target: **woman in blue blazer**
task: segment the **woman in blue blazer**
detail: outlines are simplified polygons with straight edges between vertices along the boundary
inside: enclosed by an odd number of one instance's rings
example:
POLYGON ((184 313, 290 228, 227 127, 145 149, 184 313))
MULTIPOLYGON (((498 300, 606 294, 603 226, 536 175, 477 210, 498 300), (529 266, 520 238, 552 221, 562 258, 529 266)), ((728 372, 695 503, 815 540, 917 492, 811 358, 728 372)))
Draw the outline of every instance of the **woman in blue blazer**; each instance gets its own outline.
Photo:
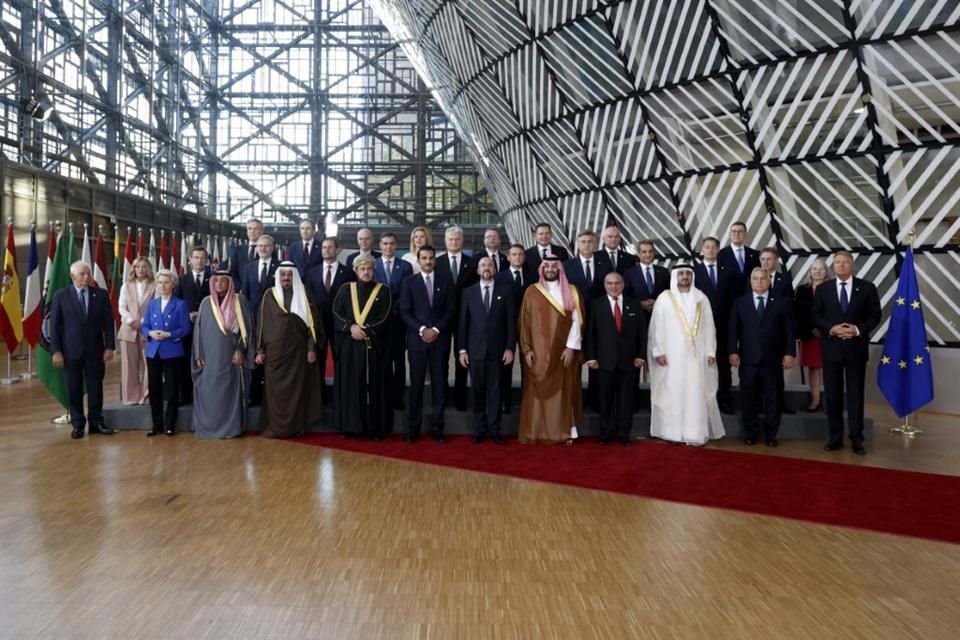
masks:
POLYGON ((148 372, 149 394, 153 426, 147 437, 164 432, 168 437, 175 434, 179 402, 180 375, 183 369, 184 348, 182 339, 189 334, 192 328, 186 303, 172 294, 178 281, 176 274, 168 269, 159 270, 155 277, 157 297, 150 302, 141 323, 141 332, 147 340, 145 350, 148 372))

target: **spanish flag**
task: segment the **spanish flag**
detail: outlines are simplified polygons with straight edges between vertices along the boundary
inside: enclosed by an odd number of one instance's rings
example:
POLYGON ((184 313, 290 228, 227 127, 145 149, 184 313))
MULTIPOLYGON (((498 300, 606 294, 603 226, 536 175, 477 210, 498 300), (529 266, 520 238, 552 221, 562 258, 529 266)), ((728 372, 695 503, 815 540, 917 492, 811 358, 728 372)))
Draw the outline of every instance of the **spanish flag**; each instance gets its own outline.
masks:
POLYGON ((13 224, 9 223, 8 230, 2 281, 2 293, 0 293, 0 331, 10 353, 17 348, 23 337, 20 290, 16 259, 13 224))

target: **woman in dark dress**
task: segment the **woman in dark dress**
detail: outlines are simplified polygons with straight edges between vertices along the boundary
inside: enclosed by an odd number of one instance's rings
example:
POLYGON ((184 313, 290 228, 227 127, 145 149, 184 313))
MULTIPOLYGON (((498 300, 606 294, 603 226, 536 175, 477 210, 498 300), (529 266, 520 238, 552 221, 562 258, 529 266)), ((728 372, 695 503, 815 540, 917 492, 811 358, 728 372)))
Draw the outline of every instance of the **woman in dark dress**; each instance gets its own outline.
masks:
POLYGON ((808 282, 797 288, 795 299, 795 311, 797 315, 798 336, 801 341, 801 364, 807 368, 810 391, 810 402, 805 411, 809 412, 815 412, 821 409, 822 361, 820 331, 814 327, 812 312, 815 288, 826 281, 829 275, 827 267, 823 260, 817 259, 810 268, 808 282))

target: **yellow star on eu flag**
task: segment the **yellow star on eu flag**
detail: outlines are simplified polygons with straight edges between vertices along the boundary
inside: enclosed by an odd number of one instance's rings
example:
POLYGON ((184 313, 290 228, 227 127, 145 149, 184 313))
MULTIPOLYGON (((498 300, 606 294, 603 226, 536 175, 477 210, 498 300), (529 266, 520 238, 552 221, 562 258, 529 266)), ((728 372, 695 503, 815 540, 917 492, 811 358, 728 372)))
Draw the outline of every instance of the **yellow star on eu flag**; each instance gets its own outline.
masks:
POLYGON ((896 304, 900 306, 903 306, 906 302, 905 298, 901 297, 898 297, 896 300, 896 304))
POLYGON ((881 359, 881 364, 884 365, 888 364, 892 361, 891 360, 889 356, 884 355, 881 359))
POLYGON ((925 359, 921 356, 919 355, 914 358, 914 360, 915 364, 920 365, 922 365, 925 359))
POLYGON ((918 300, 914 300, 911 304, 911 307, 915 310, 920 308, 920 303, 918 300))
POLYGON ((904 369, 908 368, 907 367, 907 363, 905 361, 901 360, 898 364, 899 368, 904 369))

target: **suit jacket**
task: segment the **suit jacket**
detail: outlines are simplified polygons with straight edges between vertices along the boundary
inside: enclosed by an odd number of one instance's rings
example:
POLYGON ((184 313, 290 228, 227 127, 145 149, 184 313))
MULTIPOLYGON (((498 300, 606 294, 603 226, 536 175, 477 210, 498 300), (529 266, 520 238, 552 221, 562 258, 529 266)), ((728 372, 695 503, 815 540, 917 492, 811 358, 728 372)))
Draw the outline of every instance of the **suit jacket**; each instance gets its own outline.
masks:
MULTIPOLYGON (((243 280, 245 273, 245 267, 249 261, 249 250, 250 246, 247 241, 242 244, 234 245, 229 251, 229 271, 234 280, 235 290, 240 290, 243 284, 243 280)), ((255 256, 254 260, 258 260, 259 258, 254 249, 255 256)))
POLYGON ((89 358, 102 358, 105 350, 115 350, 114 321, 106 290, 88 286, 87 311, 85 316, 75 287, 71 284, 55 294, 52 303, 50 323, 49 328, 51 353, 62 353, 66 360, 77 360, 89 358))
MULTIPOLYGON (((614 271, 623 275, 632 267, 636 265, 636 257, 622 249, 617 249, 617 267, 614 271)), ((609 255, 606 248, 602 247, 593 253, 598 263, 603 263, 606 265, 607 273, 614 270, 612 267, 609 255)))
POLYGON ((165 308, 161 311, 162 300, 158 298, 151 299, 141 325, 141 333, 148 340, 144 352, 147 358, 158 357, 162 359, 181 357, 185 354, 183 340, 192 330, 186 303, 175 296, 171 296, 165 308), (153 330, 161 330, 170 332, 171 336, 164 340, 158 341, 149 337, 149 332, 153 330))
MULTIPOLYGON (((255 313, 258 314, 260 302, 264 292, 260 284, 260 262, 258 258, 256 262, 249 263, 245 266, 244 273, 242 278, 243 282, 241 292, 247 299, 255 313)), ((268 269, 267 288, 272 288, 275 283, 275 272, 280 263, 277 259, 272 258, 268 269)))
MULTIPOLYGON (((509 263, 506 255, 501 252, 497 252, 495 261, 498 273, 509 268, 509 263)), ((491 257, 490 252, 484 247, 472 254, 472 257, 477 264, 482 257, 491 257)))
POLYGON ((794 298, 794 289, 791 274, 786 271, 777 271, 771 284, 770 292, 781 297, 787 297, 792 301, 794 298))
POLYGON ((638 299, 625 296, 621 298, 622 323, 621 331, 617 333, 613 313, 608 298, 605 294, 602 298, 596 298, 588 313, 588 320, 585 327, 584 362, 596 360, 602 371, 629 371, 635 368, 633 362, 636 357, 646 359, 647 343, 647 319, 638 299))
POLYGON ((435 271, 433 275, 433 305, 429 303, 424 279, 420 273, 407 278, 402 285, 399 306, 400 315, 407 329, 407 343, 409 351, 426 351, 430 345, 423 342, 420 336, 420 327, 433 327, 439 331, 438 343, 448 342, 454 330, 455 314, 454 286, 449 280, 439 276, 435 271))
POLYGON ((323 260, 321 248, 321 243, 315 236, 310 243, 309 259, 305 258, 304 253, 304 244, 302 240, 295 241, 289 247, 287 253, 287 259, 291 261, 296 265, 302 280, 304 280, 309 270, 318 265, 322 264, 323 260))
POLYGON ((731 309, 728 326, 728 352, 739 354, 742 366, 780 366, 785 355, 796 356, 796 346, 792 302, 789 298, 776 295, 768 290, 764 314, 761 319, 756 308, 755 293, 751 290, 750 294, 744 294, 735 300, 731 309))
POLYGON ((400 291, 404 280, 414 274, 410 263, 395 255, 393 259, 391 275, 388 281, 386 274, 383 257, 377 258, 375 266, 375 273, 374 278, 376 282, 387 285, 391 289, 391 293, 394 300, 399 299, 400 291))
POLYGON ((759 253, 750 247, 744 246, 744 269, 741 274, 738 261, 732 247, 728 245, 720 250, 717 257, 718 263, 728 269, 732 269, 731 273, 735 274, 735 289, 734 294, 737 296, 752 291, 749 280, 751 271, 755 268, 760 266, 759 253))
POLYGON ((502 284, 510 287, 510 289, 515 297, 517 309, 519 314, 520 305, 523 296, 527 289, 535 281, 530 281, 527 277, 525 271, 521 269, 522 284, 518 286, 513 275, 512 268, 509 267, 505 270, 497 274, 494 281, 498 285, 502 284))
POLYGON ((604 278, 611 270, 609 259, 603 262, 599 260, 598 254, 594 253, 592 264, 593 276, 592 285, 588 287, 582 261, 580 256, 575 256, 564 262, 564 269, 569 282, 576 285, 579 291, 583 293, 586 306, 595 298, 605 295, 605 291, 603 283, 604 278))
POLYGON ((867 361, 868 357, 869 336, 881 321, 881 308, 877 290, 871 282, 853 277, 851 281, 852 292, 848 293, 848 308, 845 313, 840 305, 836 279, 830 279, 818 286, 814 294, 813 317, 815 326, 820 330, 823 359, 827 361, 838 361, 849 359, 867 361), (847 323, 857 326, 860 336, 845 340, 830 335, 831 326, 841 323, 847 323))
MULTIPOLYGON (((525 257, 524 268, 528 279, 532 282, 537 282, 539 279, 539 269, 542 259, 541 250, 539 246, 535 244, 534 246, 526 250, 525 257)), ((570 257, 567 249, 559 245, 551 244, 550 246, 551 254, 563 261, 567 261, 570 257)))
MULTIPOLYGON (((343 284, 357 280, 355 272, 341 263, 336 262, 330 290, 327 292, 324 282, 327 265, 322 262, 317 267, 310 270, 307 275, 305 285, 312 298, 314 303, 322 318, 325 336, 334 337, 333 316, 333 303, 340 288, 343 284)), ((397 299, 394 294, 393 299, 397 299)))
MULTIPOLYGON (((361 251, 357 251, 348 255, 345 264, 352 272, 353 264, 354 260, 360 255, 361 251)), ((372 249, 371 254, 375 259, 381 257, 381 252, 372 249)))
POLYGON ((624 276, 626 288, 625 289, 625 295, 636 298, 640 300, 655 299, 664 291, 670 288, 670 273, 666 268, 658 265, 653 265, 654 273, 654 288, 651 292, 646 283, 644 266, 638 262, 635 266, 629 269, 624 276))
POLYGON ((811 285, 808 283, 800 285, 796 290, 794 301, 794 314, 796 319, 797 335, 798 339, 805 341, 814 339, 813 330, 815 328, 813 316, 814 291, 811 285))
POLYGON ((729 267, 717 263, 715 268, 717 284, 714 286, 709 276, 709 272, 705 264, 701 263, 694 265, 695 286, 705 294, 710 302, 715 324, 718 330, 718 338, 727 338, 724 332, 722 336, 721 328, 725 328, 729 319, 730 308, 737 295, 735 291, 738 285, 737 280, 738 275, 731 271, 729 267))
POLYGON ((179 278, 177 287, 174 292, 175 297, 182 299, 187 304, 188 312, 198 312, 201 301, 210 294, 210 285, 209 280, 212 272, 208 266, 203 272, 201 288, 197 287, 193 271, 191 270, 185 273, 183 277, 179 278))
POLYGON ((477 258, 470 256, 463 252, 460 253, 458 260, 458 274, 452 274, 449 255, 445 252, 437 255, 435 271, 437 275, 453 283, 455 290, 456 297, 454 301, 456 307, 459 303, 460 297, 462 293, 466 288, 479 281, 479 276, 477 272, 477 258))
POLYGON ((498 284, 495 278, 491 294, 491 306, 488 313, 483 303, 483 283, 479 282, 467 288, 462 295, 456 339, 457 351, 465 350, 471 360, 480 360, 500 361, 506 348, 514 351, 517 339, 516 328, 518 316, 515 296, 512 288, 503 283, 498 284))

